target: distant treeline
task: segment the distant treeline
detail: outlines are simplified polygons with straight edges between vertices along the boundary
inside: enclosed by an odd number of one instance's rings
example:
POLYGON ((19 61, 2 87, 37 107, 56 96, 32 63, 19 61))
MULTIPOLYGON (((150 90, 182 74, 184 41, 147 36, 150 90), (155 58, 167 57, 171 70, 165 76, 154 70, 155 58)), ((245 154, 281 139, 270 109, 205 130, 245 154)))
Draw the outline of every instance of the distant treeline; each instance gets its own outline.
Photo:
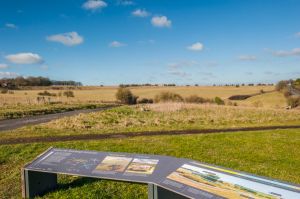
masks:
POLYGON ((6 78, 0 79, 0 84, 2 88, 12 89, 16 89, 21 87, 34 86, 82 86, 82 83, 74 81, 60 81, 52 80, 48 78, 44 77, 26 77, 28 78, 21 77, 17 77, 15 78, 6 78))
MULTIPOLYGON (((174 87, 178 85, 174 84, 154 84, 147 83, 143 84, 120 84, 119 87, 137 87, 156 86, 157 86, 174 87)), ((265 83, 256 83, 258 84, 251 83, 247 84, 241 83, 243 84, 222 84, 216 85, 218 84, 213 84, 213 86, 225 86, 232 87, 249 86, 274 86, 274 84, 272 83, 267 84, 265 83)), ((184 86, 199 86, 199 84, 189 85, 191 84, 187 84, 184 86)))
POLYGON ((127 87, 140 87, 155 86, 176 86, 176 84, 154 84, 146 83, 144 84, 120 84, 119 87, 124 87, 122 88, 127 87))

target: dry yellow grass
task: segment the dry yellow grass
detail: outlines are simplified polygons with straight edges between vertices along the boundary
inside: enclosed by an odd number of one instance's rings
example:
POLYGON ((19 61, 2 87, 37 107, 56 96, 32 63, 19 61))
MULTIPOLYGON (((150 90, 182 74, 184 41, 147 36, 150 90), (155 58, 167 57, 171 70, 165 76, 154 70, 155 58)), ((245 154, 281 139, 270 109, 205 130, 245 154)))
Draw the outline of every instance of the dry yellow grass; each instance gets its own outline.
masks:
MULTIPOLYGON (((238 95, 253 94, 257 93, 262 89, 265 91, 269 91, 274 90, 274 86, 257 86, 231 87, 215 86, 217 87, 207 86, 201 86, 197 87, 193 86, 188 87, 184 86, 179 86, 175 87, 136 87, 130 88, 134 94, 142 98, 153 98, 157 94, 164 91, 168 91, 177 93, 185 97, 192 95, 197 95, 206 98, 213 98, 217 96, 226 99, 232 95, 238 95)), ((117 87, 110 86, 112 87, 106 86, 108 87, 84 87, 80 90, 73 90, 75 96, 74 98, 58 97, 51 97, 51 101, 74 102, 89 102, 114 101, 117 87)), ((35 90, 24 90, 14 91, 14 94, 0 94, 0 100, 1 104, 33 104, 37 103, 36 99, 39 92, 42 92, 46 89, 40 90, 33 89, 35 90)), ((49 92, 59 94, 57 93, 62 92, 65 90, 49 90, 49 92)))

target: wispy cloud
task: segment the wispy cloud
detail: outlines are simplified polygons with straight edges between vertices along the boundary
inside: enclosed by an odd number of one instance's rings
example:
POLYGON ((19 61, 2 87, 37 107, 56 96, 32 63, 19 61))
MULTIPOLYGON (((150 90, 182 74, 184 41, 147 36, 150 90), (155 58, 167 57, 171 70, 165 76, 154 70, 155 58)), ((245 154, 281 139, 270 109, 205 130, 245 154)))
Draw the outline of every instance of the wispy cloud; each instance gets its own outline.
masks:
POLYGON ((300 38, 300 32, 297 32, 295 35, 296 38, 300 38))
POLYGON ((131 14, 136 17, 146 17, 150 15, 151 14, 144 9, 137 9, 135 10, 131 13, 131 14))
POLYGON ((199 72, 199 75, 211 78, 216 78, 215 74, 211 72, 199 72))
POLYGON ((107 7, 107 3, 101 0, 89 0, 85 2, 82 6, 83 9, 84 7, 84 9, 93 11, 100 10, 103 8, 107 7))
POLYGON ((128 6, 135 5, 134 1, 128 0, 119 0, 117 4, 119 5, 128 6))
POLYGON ((14 72, 0 72, 0 78, 13 78, 19 76, 19 74, 14 72))
POLYGON ((19 64, 35 64, 42 63, 43 61, 42 57, 40 55, 28 52, 26 53, 11 54, 4 57, 12 63, 19 64))
POLYGON ((253 55, 241 55, 237 58, 241 61, 253 61, 257 60, 257 57, 253 55))
POLYGON ((84 38, 81 36, 76 32, 67 32, 69 33, 64 33, 48 36, 46 38, 48 41, 57 42, 61 43, 67 46, 73 46, 78 45, 84 42, 84 38))
POLYGON ((187 47, 188 50, 195 51, 202 51, 204 49, 204 45, 202 43, 198 42, 195 43, 187 47))
POLYGON ((150 40, 142 40, 136 42, 139 44, 154 44, 156 41, 152 39, 148 39, 150 40))
POLYGON ((294 48, 294 49, 287 51, 286 50, 274 51, 271 53, 275 56, 280 57, 295 56, 300 56, 300 48, 294 48))
POLYGON ((0 63, 0 69, 4 69, 8 68, 8 65, 3 63, 0 63))
POLYGON ((158 27, 171 27, 172 23, 171 19, 170 21, 166 16, 154 16, 153 18, 152 16, 151 22, 153 26, 158 27))
POLYGON ((169 71, 168 74, 175 76, 181 77, 182 78, 186 78, 190 76, 188 73, 180 71, 169 71))
POLYGON ((113 41, 108 45, 111 47, 116 48, 126 46, 126 44, 118 41, 113 41))
POLYGON ((14 24, 12 23, 7 23, 6 22, 5 27, 13 29, 17 29, 19 27, 14 24))
POLYGON ((176 62, 168 63, 167 66, 171 69, 176 69, 184 67, 188 67, 198 65, 198 62, 194 61, 179 61, 181 62, 176 62))

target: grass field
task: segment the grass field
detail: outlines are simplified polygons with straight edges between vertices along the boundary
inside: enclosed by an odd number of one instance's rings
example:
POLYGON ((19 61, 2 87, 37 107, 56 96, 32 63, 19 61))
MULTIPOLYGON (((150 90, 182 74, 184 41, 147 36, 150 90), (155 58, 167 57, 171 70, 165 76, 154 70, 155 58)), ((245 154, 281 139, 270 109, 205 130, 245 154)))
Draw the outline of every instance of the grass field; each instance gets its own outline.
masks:
POLYGON ((95 134, 109 133, 132 132, 167 130, 205 129, 248 127, 283 125, 300 125, 300 115, 298 110, 263 109, 257 108, 209 105, 202 105, 175 103, 167 103, 165 104, 156 104, 148 105, 128 106, 120 107, 105 111, 79 115, 71 117, 67 117, 44 124, 26 127, 15 130, 1 133, 2 138, 7 138, 35 136, 51 136, 72 135, 95 134))
MULTIPOLYGON (((168 91, 177 93, 185 97, 192 95, 198 95, 205 98, 213 98, 217 96, 226 99, 233 95, 242 95, 259 93, 261 89, 265 91, 270 91, 274 90, 274 86, 251 86, 235 87, 215 86, 217 87, 209 86, 197 86, 199 87, 191 86, 177 86, 175 87, 134 87, 130 88, 134 94, 142 98, 153 98, 157 94, 164 91, 168 91)), ((118 87, 78 87, 82 89, 71 90, 74 92, 75 96, 74 98, 60 97, 51 97, 52 101, 71 102, 94 102, 111 101, 115 101, 115 94, 118 87)), ((18 90, 14 91, 14 94, 0 94, 0 100, 1 104, 35 104, 38 93, 47 90, 52 93, 58 94, 60 92, 62 93, 66 90, 49 90, 47 87, 41 90, 36 89, 28 90, 18 90)))
MULTIPOLYGON (((109 139, 101 141, 86 141, 28 144, 24 144, 0 146, 0 170, 2 171, 0 179, 0 198, 20 198, 20 168, 26 163, 51 146, 65 148, 88 150, 108 151, 168 155, 177 157, 188 158, 204 162, 214 164, 252 173, 279 179, 295 183, 300 183, 300 150, 300 131, 296 130, 281 130, 254 132, 224 133, 205 135, 195 135, 175 136, 143 137, 123 139, 109 139)), ((43 198, 147 198, 145 186, 118 182, 102 181, 81 178, 61 176, 59 189, 44 196, 43 198)))
MULTIPOLYGON (((291 129, 289 130, 257 131, 193 135, 169 135, 128 138, 122 138, 88 141, 70 141, 64 142, 0 145, 0 168, 2 172, 0 176, 0 198, 20 198, 21 194, 20 185, 20 168, 26 163, 51 146, 56 147, 87 150, 126 152, 165 155, 192 159, 252 173, 259 175, 275 178, 295 183, 300 183, 300 141, 300 129, 291 129)), ((284 110, 285 101, 281 93, 270 92, 255 96, 243 101, 238 101, 238 106, 220 106, 208 104, 199 105, 195 104, 173 103, 127 106, 119 107, 104 111, 63 118, 44 124, 25 127, 11 131, 1 132, 1 139, 7 139, 40 136, 44 137, 53 136, 93 134, 171 130, 206 129, 214 129, 248 127, 271 126, 300 125, 300 110, 284 110)), ((147 187, 143 185, 75 177, 59 176, 59 188, 41 197, 42 198, 147 198, 147 187)), ((150 87, 148 88, 132 88, 133 93, 142 97, 152 97, 165 89, 186 96, 193 94, 209 98, 219 96, 225 99, 232 95, 251 94, 258 93, 261 88, 257 87, 173 87, 162 87, 156 88, 150 87)), ((67 99, 61 108, 84 105, 114 99, 116 88, 101 87, 93 89, 75 90, 75 98, 67 99)), ((11 104, 7 103, 0 112, 0 116, 6 112, 31 111, 38 111, 47 106, 46 104, 11 104)), ((3 97, 18 97, 15 102, 31 96, 33 100, 37 97, 37 90, 29 90, 27 91, 17 91, 13 94, 0 95, 3 97)), ((273 87, 266 87, 264 91, 273 90, 273 87)))

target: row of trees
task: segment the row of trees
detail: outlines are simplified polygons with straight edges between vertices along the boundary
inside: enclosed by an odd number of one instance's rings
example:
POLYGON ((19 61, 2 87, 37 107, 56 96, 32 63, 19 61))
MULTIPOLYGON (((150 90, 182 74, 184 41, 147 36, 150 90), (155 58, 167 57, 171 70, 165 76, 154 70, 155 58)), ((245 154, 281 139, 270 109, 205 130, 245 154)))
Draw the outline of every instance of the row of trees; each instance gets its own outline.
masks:
POLYGON ((28 78, 21 77, 17 77, 15 78, 6 78, 0 79, 0 85, 2 88, 11 89, 16 89, 21 87, 32 86, 51 86, 55 85, 60 86, 79 86, 83 85, 79 82, 71 81, 60 81, 52 80, 48 78, 44 77, 26 77, 28 78))

